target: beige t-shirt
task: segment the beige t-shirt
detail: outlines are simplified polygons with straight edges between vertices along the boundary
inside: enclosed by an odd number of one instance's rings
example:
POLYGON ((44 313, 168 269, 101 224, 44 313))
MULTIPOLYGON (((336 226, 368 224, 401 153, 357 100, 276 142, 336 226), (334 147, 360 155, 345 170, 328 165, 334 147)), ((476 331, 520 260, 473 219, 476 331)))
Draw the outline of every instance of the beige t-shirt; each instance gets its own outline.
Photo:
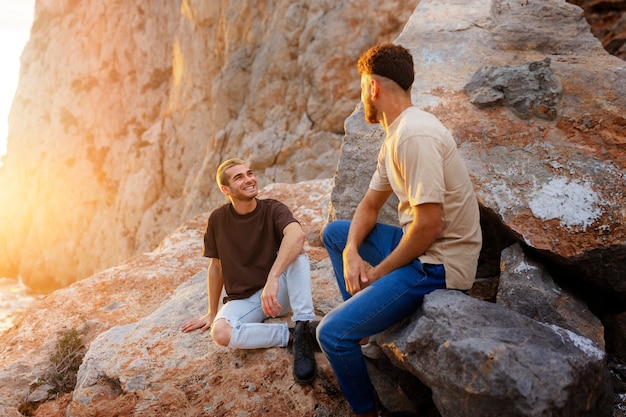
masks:
POLYGON ((415 107, 409 107, 388 127, 388 135, 379 152, 377 168, 368 187, 377 191, 393 190, 399 199, 398 212, 400 225, 404 230, 412 220, 411 207, 426 203, 441 203, 443 232, 425 253, 419 257, 421 263, 436 264, 443 264, 446 272, 446 288, 470 289, 475 279, 478 258, 482 243, 482 235, 480 227, 478 203, 466 168, 458 152, 454 138, 436 117, 415 107))

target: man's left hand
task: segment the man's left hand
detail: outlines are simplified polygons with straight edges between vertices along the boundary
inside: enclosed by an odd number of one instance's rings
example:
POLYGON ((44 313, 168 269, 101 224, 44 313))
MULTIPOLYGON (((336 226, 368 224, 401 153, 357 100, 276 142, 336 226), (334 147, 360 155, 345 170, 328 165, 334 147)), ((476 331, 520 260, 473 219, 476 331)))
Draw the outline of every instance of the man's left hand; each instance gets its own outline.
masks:
POLYGON ((269 278, 266 284, 261 295, 261 299, 262 309, 265 314, 269 317, 275 317, 279 316, 282 310, 282 306, 280 304, 277 299, 279 286, 278 280, 270 280, 269 278))

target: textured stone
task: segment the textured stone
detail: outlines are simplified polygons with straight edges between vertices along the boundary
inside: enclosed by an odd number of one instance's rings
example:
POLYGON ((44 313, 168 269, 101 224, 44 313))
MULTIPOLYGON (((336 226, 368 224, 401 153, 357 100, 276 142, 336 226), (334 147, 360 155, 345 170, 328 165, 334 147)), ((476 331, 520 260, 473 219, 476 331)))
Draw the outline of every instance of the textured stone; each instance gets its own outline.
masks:
POLYGON ((499 105, 504 105, 510 108, 515 114, 523 119, 528 119, 534 116, 551 120, 556 119, 559 105, 562 98, 562 88, 560 82, 554 75, 550 68, 550 57, 543 60, 520 66, 506 66, 502 67, 486 66, 479 68, 470 81, 464 88, 470 98, 470 102, 480 107, 489 107, 499 105))
POLYGON ((442 417, 465 416, 536 416, 547 415, 576 417, 582 415, 612 417, 612 390, 609 374, 605 366, 605 354, 589 340, 557 326, 542 324, 498 305, 477 300, 456 291, 438 290, 426 296, 423 305, 410 320, 383 333, 377 339, 395 365, 408 370, 422 380, 433 391, 433 399, 442 417))
POLYGON ((604 329, 600 319, 593 314, 584 302, 556 284, 544 266, 525 255, 523 251, 519 245, 513 245, 502 252, 502 272, 500 276, 497 297, 498 304, 543 323, 552 324, 571 331, 592 341, 600 350, 605 351, 604 329))
POLYGON ((191 316, 199 316, 206 312, 206 272, 201 272, 188 282, 182 284, 158 310, 135 323, 114 327, 98 336, 92 343, 78 374, 78 382, 68 409, 67 417, 80 417, 96 411, 103 416, 119 415, 119 409, 111 410, 111 402, 117 398, 138 398, 127 411, 142 410, 150 415, 162 415, 169 410, 192 415, 202 410, 209 415, 253 415, 257 413, 280 416, 299 415, 312 415, 318 406, 326 408, 330 415, 340 415, 346 411, 340 397, 328 398, 328 390, 334 391, 332 371, 322 354, 316 354, 318 363, 318 377, 311 387, 294 383, 292 375, 292 356, 288 349, 233 350, 219 347, 213 343, 208 332, 182 333, 179 326, 191 316), (111 382, 115 387, 112 393, 111 382))

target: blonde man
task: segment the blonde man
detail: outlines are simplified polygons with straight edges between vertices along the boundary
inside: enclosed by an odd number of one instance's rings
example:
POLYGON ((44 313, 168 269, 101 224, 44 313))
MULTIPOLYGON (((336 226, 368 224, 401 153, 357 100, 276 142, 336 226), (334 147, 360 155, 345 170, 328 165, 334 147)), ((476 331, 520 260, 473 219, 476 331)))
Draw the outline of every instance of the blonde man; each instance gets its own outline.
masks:
POLYGON ((308 258, 304 251, 305 234, 300 224, 284 204, 274 199, 258 199, 257 181, 253 172, 243 160, 234 158, 222 163, 217 169, 216 178, 219 188, 231 202, 211 211, 204 237, 204 255, 210 258, 207 280, 208 290, 208 312, 203 316, 191 319, 182 326, 182 332, 189 332, 200 328, 202 333, 210 328, 212 338, 216 344, 238 349, 250 349, 276 347, 286 347, 292 340, 294 356, 293 376, 298 383, 311 383, 317 370, 313 351, 315 341, 308 323, 315 318, 312 304, 310 266, 308 258), (268 318, 282 316, 293 311, 294 329, 289 329, 286 323, 262 323, 268 318), (223 307, 218 311, 219 301, 223 288, 226 293, 223 307))

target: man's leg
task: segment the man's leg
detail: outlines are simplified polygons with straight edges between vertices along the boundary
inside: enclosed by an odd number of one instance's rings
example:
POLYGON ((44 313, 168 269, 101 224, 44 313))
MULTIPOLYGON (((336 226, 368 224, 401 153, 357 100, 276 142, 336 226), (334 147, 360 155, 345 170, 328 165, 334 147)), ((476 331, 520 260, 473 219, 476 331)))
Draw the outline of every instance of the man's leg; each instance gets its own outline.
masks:
MULTIPOLYGON (((360 340, 385 330, 412 312, 420 305, 425 294, 439 288, 445 288, 445 273, 442 265, 424 265, 418 260, 385 276, 358 293, 353 297, 346 291, 343 276, 343 262, 341 256, 346 240, 349 221, 332 222, 324 231, 324 242, 331 258, 339 287, 345 302, 325 316, 318 328, 318 339, 333 368, 339 384, 346 399, 355 413, 364 415, 371 412, 375 406, 375 396, 360 347, 360 340)), ((401 228, 377 224, 359 250, 360 254, 368 263, 375 265, 391 252, 402 236, 401 228)))
MULTIPOLYGON (((381 224, 376 224, 359 249, 359 253, 363 259, 371 265, 376 265, 388 256, 398 244, 403 235, 402 229, 396 226, 381 224)), ((345 247, 348 233, 351 221, 345 220, 338 220, 327 225, 323 231, 323 242, 330 258, 341 295, 344 300, 350 299, 351 295, 347 292, 344 278, 342 253, 345 247)))
POLYGON ((284 323, 268 324, 262 323, 267 317, 262 311, 260 298, 262 290, 259 291, 247 299, 229 301, 219 311, 212 326, 212 335, 219 332, 221 336, 219 341, 215 336, 214 340, 220 344, 239 349, 251 349, 287 346, 289 338, 288 326, 284 323), (229 338, 222 336, 226 333, 231 333, 229 338))
POLYGON ((309 383, 313 381, 316 371, 316 364, 314 354, 314 337, 309 329, 309 322, 315 318, 312 299, 310 266, 307 254, 302 254, 292 262, 281 276, 279 288, 279 302, 282 306, 289 305, 293 313, 292 319, 295 323, 293 335, 293 346, 294 360, 293 371, 294 379, 300 383, 309 383), (283 300, 286 296, 287 301, 283 300))
POLYGON ((285 305, 289 306, 293 314, 292 319, 294 322, 301 321, 311 321, 315 319, 315 315, 313 307, 311 287, 311 273, 309 260, 307 254, 300 254, 287 268, 281 276, 280 280, 278 300, 285 310, 285 305))

